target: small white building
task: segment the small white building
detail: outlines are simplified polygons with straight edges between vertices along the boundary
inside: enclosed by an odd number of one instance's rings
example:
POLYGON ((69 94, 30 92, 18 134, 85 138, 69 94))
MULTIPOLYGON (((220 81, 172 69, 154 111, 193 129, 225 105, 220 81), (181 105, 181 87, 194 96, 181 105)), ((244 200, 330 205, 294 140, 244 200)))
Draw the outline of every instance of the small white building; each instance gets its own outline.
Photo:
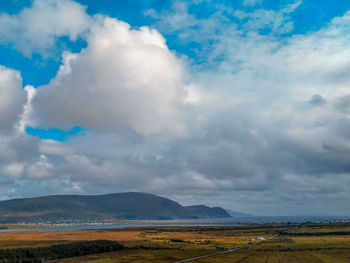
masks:
POLYGON ((261 236, 259 236, 258 235, 257 240, 261 241, 265 240, 265 237, 261 236))

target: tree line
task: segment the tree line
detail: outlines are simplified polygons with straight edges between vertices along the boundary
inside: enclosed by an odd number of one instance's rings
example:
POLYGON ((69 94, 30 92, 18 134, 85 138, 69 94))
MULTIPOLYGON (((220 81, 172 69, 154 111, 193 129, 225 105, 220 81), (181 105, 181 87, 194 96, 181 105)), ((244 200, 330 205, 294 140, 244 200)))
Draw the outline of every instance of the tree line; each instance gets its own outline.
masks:
POLYGON ((72 257, 76 257, 95 254, 111 252, 120 250, 124 249, 124 246, 118 242, 105 240, 95 240, 97 241, 92 241, 74 242, 62 244, 58 244, 46 247, 24 248, 0 249, 0 263, 41 263, 53 260, 72 257))

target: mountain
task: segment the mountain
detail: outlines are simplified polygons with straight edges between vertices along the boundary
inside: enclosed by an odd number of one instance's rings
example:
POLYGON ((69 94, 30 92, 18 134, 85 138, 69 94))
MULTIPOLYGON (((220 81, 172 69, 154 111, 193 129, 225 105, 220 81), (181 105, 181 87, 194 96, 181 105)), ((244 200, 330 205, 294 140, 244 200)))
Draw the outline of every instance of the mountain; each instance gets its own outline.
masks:
POLYGON ((247 214, 231 210, 227 209, 225 209, 230 216, 233 217, 251 217, 254 215, 250 214, 247 214))
POLYGON ((0 201, 0 223, 31 222, 49 222, 104 221, 122 219, 137 219, 141 220, 164 219, 175 219, 214 218, 231 217, 223 208, 217 207, 208 207, 203 205, 193 206, 182 206, 178 203, 169 199, 146 193, 132 192, 101 195, 60 195, 18 199, 0 201))

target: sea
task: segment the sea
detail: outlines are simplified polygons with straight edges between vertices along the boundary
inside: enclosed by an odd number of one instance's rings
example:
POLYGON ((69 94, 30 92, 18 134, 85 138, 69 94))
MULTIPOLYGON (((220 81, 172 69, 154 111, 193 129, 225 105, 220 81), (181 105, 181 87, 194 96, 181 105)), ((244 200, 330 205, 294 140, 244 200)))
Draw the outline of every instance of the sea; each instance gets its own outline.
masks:
POLYGON ((165 227, 170 226, 187 227, 224 226, 233 226, 253 224, 282 223, 286 223, 297 224, 309 222, 317 223, 328 222, 350 222, 350 216, 251 216, 247 217, 220 218, 200 219, 187 219, 165 220, 126 220, 120 223, 104 223, 82 224, 57 224, 55 225, 42 227, 38 226, 25 228, 5 229, 0 229, 0 232, 15 231, 20 231, 59 230, 72 230, 95 229, 116 229, 142 227, 165 227))

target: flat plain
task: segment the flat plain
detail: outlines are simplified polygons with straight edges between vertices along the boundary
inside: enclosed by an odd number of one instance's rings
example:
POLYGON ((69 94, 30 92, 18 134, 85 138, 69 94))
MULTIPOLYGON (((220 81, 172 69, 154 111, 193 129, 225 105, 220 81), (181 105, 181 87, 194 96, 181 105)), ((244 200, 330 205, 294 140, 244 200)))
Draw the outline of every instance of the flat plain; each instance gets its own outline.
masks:
POLYGON ((339 223, 313 224, 309 223, 287 232, 282 232, 292 227, 286 224, 249 225, 233 226, 191 227, 153 227, 118 229, 99 230, 21 231, 0 232, 0 247, 12 249, 26 247, 41 247, 58 244, 80 241, 104 240, 117 241, 127 247, 123 250, 108 253, 56 260, 50 261, 64 263, 89 262, 99 263, 128 262, 151 262, 155 263, 174 262, 189 258, 223 251, 243 246, 249 244, 257 244, 248 248, 225 254, 196 260, 192 262, 205 262, 276 263, 302 263, 306 262, 315 263, 350 263, 350 223, 339 223), (257 237, 269 237, 276 234, 281 234, 263 242, 258 241, 257 237))

